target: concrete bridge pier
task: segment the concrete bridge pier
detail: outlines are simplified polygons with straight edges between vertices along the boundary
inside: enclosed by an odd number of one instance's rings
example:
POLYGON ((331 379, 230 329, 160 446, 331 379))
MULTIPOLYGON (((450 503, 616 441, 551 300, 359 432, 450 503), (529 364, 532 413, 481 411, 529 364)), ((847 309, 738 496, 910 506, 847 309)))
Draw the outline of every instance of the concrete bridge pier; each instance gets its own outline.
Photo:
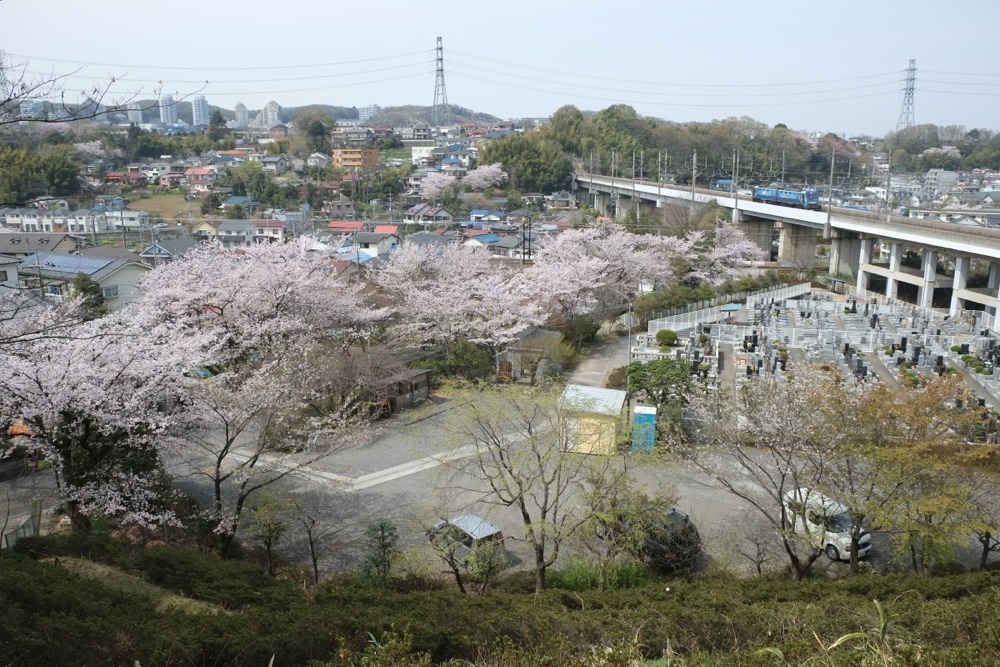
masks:
POLYGON ((949 312, 950 316, 954 317, 960 314, 965 305, 965 299, 959 296, 960 290, 965 290, 970 268, 970 257, 956 257, 954 274, 952 288, 953 288, 949 312))
POLYGON ((658 202, 650 200, 643 199, 639 199, 639 213, 646 213, 655 214, 657 210, 658 202))
POLYGON ((776 225, 779 230, 778 255, 779 264, 807 268, 812 267, 815 263, 817 239, 817 230, 800 226, 777 221, 776 225))
MULTIPOLYGON (((994 295, 1000 300, 1000 262, 996 261, 990 261, 987 285, 990 295, 994 295)), ((994 317, 998 315, 998 309, 988 304, 985 309, 988 314, 994 317)))
POLYGON ((857 272, 857 279, 856 283, 859 290, 867 290, 868 286, 868 274, 864 267, 869 264, 871 260, 873 245, 873 239, 867 238, 861 238, 859 242, 860 246, 859 259, 859 264, 857 272))
POLYGON ((858 259, 861 251, 861 240, 856 234, 835 229, 832 230, 829 272, 833 275, 839 275, 856 276, 859 271, 858 259))
POLYGON ((918 296, 917 305, 924 308, 931 308, 936 279, 936 270, 938 258, 938 253, 934 250, 924 250, 922 265, 923 281, 918 290, 918 296))
POLYGON ((771 256, 772 248, 774 223, 769 220, 762 220, 741 215, 743 230, 748 239, 755 243, 764 252, 767 259, 771 256))
POLYGON ((898 286, 898 281, 895 275, 900 272, 901 265, 902 249, 902 245, 898 243, 892 243, 890 247, 889 268, 889 273, 886 284, 886 297, 893 299, 897 298, 898 286))

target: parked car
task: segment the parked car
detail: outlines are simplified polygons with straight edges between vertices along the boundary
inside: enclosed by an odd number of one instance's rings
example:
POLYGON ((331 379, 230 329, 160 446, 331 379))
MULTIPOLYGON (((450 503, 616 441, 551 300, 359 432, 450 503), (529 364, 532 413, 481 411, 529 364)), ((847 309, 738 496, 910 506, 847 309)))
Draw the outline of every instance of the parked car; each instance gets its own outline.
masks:
POLYGON ((468 514, 455 517, 451 519, 437 521, 429 532, 429 539, 436 550, 467 570, 472 570, 472 560, 485 549, 496 549, 506 563, 510 564, 510 559, 506 552, 503 533, 499 527, 476 515, 468 514))
MULTIPOLYGON (((805 488, 798 488, 786 492, 784 499, 785 510, 792 515, 793 531, 815 547, 823 550, 832 561, 850 560, 851 532, 854 521, 849 507, 832 499, 818 491, 805 488)), ((868 532, 862 530, 858 542, 858 557, 862 558, 870 553, 872 546, 872 538, 868 532)))
POLYGON ((170 225, 166 223, 160 223, 154 225, 154 229, 165 229, 170 227, 170 225))
POLYGON ((687 515, 673 508, 662 508, 651 506, 643 518, 645 535, 639 556, 652 568, 665 573, 673 573, 690 570, 696 567, 702 554, 702 542, 698 530, 687 515))

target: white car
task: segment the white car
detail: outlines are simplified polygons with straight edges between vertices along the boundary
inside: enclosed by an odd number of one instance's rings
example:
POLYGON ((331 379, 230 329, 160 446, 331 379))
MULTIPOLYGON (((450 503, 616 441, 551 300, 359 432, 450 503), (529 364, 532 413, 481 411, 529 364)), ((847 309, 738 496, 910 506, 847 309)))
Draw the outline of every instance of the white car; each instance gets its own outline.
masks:
POLYGON ((166 223, 159 223, 155 225, 154 224, 154 229, 165 229, 170 227, 170 225, 166 223))
MULTIPOLYGON (((786 511, 790 514, 794 532, 816 547, 822 549, 832 561, 850 560, 852 517, 849 507, 832 499, 818 491, 805 488, 799 488, 785 492, 784 503, 786 511)), ((862 531, 858 541, 858 557, 862 558, 870 553, 872 546, 872 538, 868 532, 862 531)))
POLYGON ((471 562, 477 550, 489 547, 500 549, 502 558, 509 561, 504 544, 504 537, 499 527, 476 515, 467 514, 447 520, 440 520, 433 526, 428 535, 435 548, 468 570, 471 568, 471 562))

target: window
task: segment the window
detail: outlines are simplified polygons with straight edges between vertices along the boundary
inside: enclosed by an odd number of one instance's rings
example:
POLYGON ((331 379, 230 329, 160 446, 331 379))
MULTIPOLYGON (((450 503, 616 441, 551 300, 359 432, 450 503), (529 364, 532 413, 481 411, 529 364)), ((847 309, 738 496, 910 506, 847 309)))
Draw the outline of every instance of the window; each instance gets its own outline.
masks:
POLYGON ((102 291, 104 299, 108 300, 112 299, 117 298, 119 294, 117 285, 103 288, 103 291, 102 291))
POLYGON ((7 282, 8 280, 8 272, 5 270, 0 270, 0 282, 7 282))

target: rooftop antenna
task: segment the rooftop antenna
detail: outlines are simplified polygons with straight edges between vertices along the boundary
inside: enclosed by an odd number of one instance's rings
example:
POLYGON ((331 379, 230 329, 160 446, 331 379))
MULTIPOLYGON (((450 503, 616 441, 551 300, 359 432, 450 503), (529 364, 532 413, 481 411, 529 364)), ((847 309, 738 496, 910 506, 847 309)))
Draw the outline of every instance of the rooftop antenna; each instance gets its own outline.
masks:
POLYGON ((444 63, 442 38, 438 36, 436 46, 436 75, 433 108, 433 120, 435 127, 450 126, 451 120, 450 107, 448 103, 444 74, 444 63))
POLYGON ((897 134, 900 130, 913 127, 915 123, 914 112, 914 92, 915 88, 916 60, 910 58, 906 79, 904 93, 904 97, 896 129, 897 134))

